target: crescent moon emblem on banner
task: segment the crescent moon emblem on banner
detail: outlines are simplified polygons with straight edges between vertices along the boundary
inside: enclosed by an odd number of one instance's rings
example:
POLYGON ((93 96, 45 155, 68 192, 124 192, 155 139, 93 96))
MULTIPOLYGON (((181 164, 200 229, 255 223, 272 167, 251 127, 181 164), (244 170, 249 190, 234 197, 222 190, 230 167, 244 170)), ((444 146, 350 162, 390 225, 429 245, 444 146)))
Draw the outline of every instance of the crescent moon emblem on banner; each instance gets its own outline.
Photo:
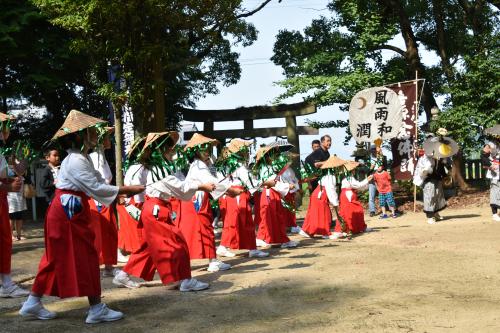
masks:
POLYGON ((365 107, 367 104, 367 100, 363 97, 358 97, 358 99, 360 99, 362 103, 362 104, 359 108, 360 110, 364 108, 365 108, 365 107))

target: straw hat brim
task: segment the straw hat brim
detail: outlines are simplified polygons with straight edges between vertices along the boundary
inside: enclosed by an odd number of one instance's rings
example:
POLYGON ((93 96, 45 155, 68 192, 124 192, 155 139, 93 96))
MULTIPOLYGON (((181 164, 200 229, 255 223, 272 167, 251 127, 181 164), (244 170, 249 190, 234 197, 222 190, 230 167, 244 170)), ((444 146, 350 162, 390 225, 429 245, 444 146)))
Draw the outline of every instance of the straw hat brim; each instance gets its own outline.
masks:
POLYGON ((238 152, 245 147, 247 147, 251 146, 253 142, 251 141, 244 140, 238 139, 232 139, 228 145, 227 147, 231 153, 236 153, 238 152))
POLYGON ((172 131, 168 131, 166 132, 156 132, 148 133, 145 140, 144 146, 141 151, 144 151, 157 141, 164 138, 169 137, 173 140, 175 146, 179 139, 179 135, 178 132, 172 131))
POLYGON ((147 137, 138 137, 129 147, 129 148, 127 152, 127 156, 131 156, 137 149, 141 147, 141 144, 145 142, 146 138, 147 137))
POLYGON ((346 164, 347 162, 348 161, 338 158, 340 157, 335 156, 331 156, 328 160, 326 160, 320 168, 323 169, 337 168, 346 164))
POLYGON ((3 113, 0 112, 0 122, 2 122, 10 120, 14 120, 17 118, 15 117, 14 116, 3 113))
POLYGON ((195 133, 192 138, 191 138, 187 144, 184 149, 186 151, 200 145, 206 144, 215 145, 219 144, 219 141, 215 139, 209 138, 199 133, 195 133))
POLYGON ((52 139, 55 140, 72 133, 78 132, 85 129, 101 124, 107 123, 107 121, 97 118, 88 115, 76 110, 71 110, 60 129, 56 132, 52 139))
POLYGON ((294 146, 290 144, 282 144, 274 142, 266 146, 259 148, 259 149, 256 154, 256 163, 257 163, 267 154, 271 151, 287 152, 287 151, 291 150, 294 146))
POLYGON ((358 167, 360 163, 355 161, 347 161, 347 163, 343 166, 345 167, 347 171, 351 171, 358 167))

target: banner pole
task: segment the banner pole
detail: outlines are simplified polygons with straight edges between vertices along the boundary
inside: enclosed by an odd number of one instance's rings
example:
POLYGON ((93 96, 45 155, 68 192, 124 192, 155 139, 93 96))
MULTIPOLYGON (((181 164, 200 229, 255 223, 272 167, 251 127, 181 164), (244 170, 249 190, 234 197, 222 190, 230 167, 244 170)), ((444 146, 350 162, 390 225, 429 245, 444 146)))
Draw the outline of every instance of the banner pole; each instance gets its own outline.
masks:
MULTIPOLYGON (((415 131, 414 158, 414 162, 416 162, 417 153, 418 147, 418 107, 418 71, 415 71, 415 86, 416 90, 415 101, 415 131)), ((414 214, 416 211, 416 186, 414 183, 413 200, 414 198, 413 208, 414 214)), ((414 167, 413 173, 415 173, 415 169, 416 165, 414 167)))

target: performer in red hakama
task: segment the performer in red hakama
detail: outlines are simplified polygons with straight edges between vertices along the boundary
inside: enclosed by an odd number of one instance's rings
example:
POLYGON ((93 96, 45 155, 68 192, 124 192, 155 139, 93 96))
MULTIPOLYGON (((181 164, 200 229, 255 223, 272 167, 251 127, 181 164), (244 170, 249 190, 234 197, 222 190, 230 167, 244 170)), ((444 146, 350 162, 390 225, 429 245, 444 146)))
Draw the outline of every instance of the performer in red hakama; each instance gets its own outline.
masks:
MULTIPOLYGON (((217 255, 229 257, 233 257, 236 255, 229 249, 244 250, 249 250, 249 257, 265 257, 270 256, 268 252, 257 250, 256 245, 256 237, 255 228, 250 203, 251 193, 255 192, 257 187, 261 184, 251 176, 247 166, 249 155, 248 147, 252 142, 238 139, 233 139, 223 151, 218 168, 229 180, 232 189, 239 193, 234 197, 224 195, 224 225, 222 233, 220 245, 217 249, 217 255)), ((268 185, 272 186, 274 183, 269 182, 268 185)))
POLYGON ((273 143, 257 150, 255 168, 257 170, 260 181, 275 180, 276 182, 274 186, 263 186, 259 198, 258 210, 255 214, 259 214, 259 229, 257 235, 257 246, 268 246, 271 244, 281 244, 281 248, 287 248, 296 247, 298 243, 289 239, 286 234, 287 223, 283 217, 281 200, 295 185, 281 181, 280 174, 287 165, 288 161, 287 156, 280 154, 289 150, 294 147, 289 144, 283 144, 273 143))
MULTIPOLYGON (((364 210, 357 196, 357 191, 367 189, 369 181, 373 178, 373 176, 369 176, 362 181, 356 180, 353 173, 354 169, 360 164, 357 162, 349 161, 345 164, 346 174, 342 176, 339 212, 340 216, 343 218, 350 233, 354 234, 371 231, 367 226, 364 220, 364 210)), ((337 224, 335 227, 335 234, 338 238, 342 233, 341 226, 337 224)))
POLYGON ((338 207, 339 203, 338 196, 336 190, 336 172, 347 162, 335 156, 331 156, 328 160, 324 161, 321 167, 323 174, 319 179, 318 185, 310 196, 310 202, 302 228, 299 234, 307 238, 316 235, 321 235, 324 239, 332 238, 331 229, 332 216, 330 206, 338 207))
MULTIPOLYGON (((8 164, 4 156, 0 153, 0 280, 2 284, 0 288, 0 297, 6 298, 9 297, 13 298, 27 296, 29 292, 21 288, 12 281, 11 274, 12 238, 11 226, 9 220, 9 212, 7 196, 7 192, 19 192, 23 183, 19 177, 8 179, 8 164)), ((0 142, 5 143, 10 134, 10 122, 16 118, 0 112, 0 142)), ((21 169, 25 168, 21 165, 16 165, 16 169, 19 169, 19 174, 25 173, 21 169)))
POLYGON ((86 115, 76 110, 72 110, 61 127, 51 140, 58 140, 68 153, 61 165, 56 186, 56 193, 48 209, 45 222, 45 252, 41 259, 38 272, 30 295, 20 310, 21 316, 31 316, 41 319, 54 319, 56 314, 45 309, 40 301, 43 295, 57 296, 63 298, 87 295, 90 306, 85 323, 96 323, 121 319, 124 313, 109 309, 101 300, 101 292, 98 255, 94 245, 94 234, 90 226, 90 211, 88 201, 91 196, 107 207, 116 199, 118 194, 132 195, 144 191, 144 186, 127 186, 119 187, 106 184, 92 165, 87 154, 97 143, 97 128, 105 125, 105 121, 86 115))
MULTIPOLYGON (((124 255, 135 252, 140 248, 142 241, 142 229, 138 224, 138 219, 140 215, 140 211, 144 202, 144 193, 140 193, 132 197, 122 200, 116 205, 117 211, 119 228, 118 233, 118 249, 117 253, 119 262, 127 262, 129 257, 124 255)), ((147 170, 142 159, 137 157, 144 145, 146 137, 138 137, 132 144, 127 153, 127 161, 131 164, 127 167, 124 178, 124 185, 128 186, 133 185, 147 185, 147 170)))
POLYGON ((230 265, 222 262, 216 258, 215 238, 213 224, 213 216, 209 198, 211 196, 214 200, 218 200, 226 191, 230 195, 236 195, 235 191, 231 189, 227 180, 217 179, 215 172, 215 168, 212 167, 211 152, 214 145, 218 144, 217 140, 206 137, 196 132, 184 148, 186 152, 193 160, 185 180, 190 183, 199 184, 207 182, 216 184, 215 190, 210 192, 202 191, 197 191, 190 201, 181 201, 181 217, 179 221, 179 227, 187 242, 191 259, 209 259, 208 271, 213 272, 231 269, 230 265))
POLYGON ((181 180, 174 175, 175 171, 172 163, 168 163, 172 156, 171 151, 179 137, 178 132, 163 132, 159 133, 149 133, 142 152, 148 169, 147 178, 146 197, 139 222, 143 229, 142 237, 143 241, 139 249, 132 254, 123 271, 118 273, 112 281, 116 284, 131 287, 129 275, 136 276, 148 281, 152 280, 157 269, 163 284, 179 284, 180 291, 190 291, 207 289, 209 285, 191 278, 190 260, 188 246, 178 227, 174 223, 172 217, 171 198, 175 197, 185 200, 190 199, 197 190, 211 191, 216 186, 210 183, 200 184, 181 180))

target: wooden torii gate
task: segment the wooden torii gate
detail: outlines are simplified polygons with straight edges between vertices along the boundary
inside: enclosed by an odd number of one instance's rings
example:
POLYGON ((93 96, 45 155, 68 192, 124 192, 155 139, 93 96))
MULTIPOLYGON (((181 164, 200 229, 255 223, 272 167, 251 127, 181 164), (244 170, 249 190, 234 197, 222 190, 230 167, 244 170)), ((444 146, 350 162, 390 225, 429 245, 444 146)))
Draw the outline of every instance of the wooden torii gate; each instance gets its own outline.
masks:
MULTIPOLYGON (((318 135, 319 130, 308 126, 297 126, 296 117, 316 113, 317 111, 316 105, 306 102, 291 104, 281 104, 273 106, 264 106, 242 107, 233 109, 211 110, 181 109, 184 120, 204 123, 203 134, 209 137, 217 139, 224 144, 226 139, 239 138, 272 137, 272 136, 287 137, 289 143, 293 144, 295 148, 293 151, 300 155, 299 140, 299 135, 318 135), (253 124, 253 120, 261 119, 282 118, 286 118, 286 127, 254 128, 253 124), (241 121, 242 119, 244 123, 244 129, 219 130, 214 130, 214 122, 221 121, 241 121)), ((184 139, 189 140, 192 136, 194 132, 184 132, 184 139)))

